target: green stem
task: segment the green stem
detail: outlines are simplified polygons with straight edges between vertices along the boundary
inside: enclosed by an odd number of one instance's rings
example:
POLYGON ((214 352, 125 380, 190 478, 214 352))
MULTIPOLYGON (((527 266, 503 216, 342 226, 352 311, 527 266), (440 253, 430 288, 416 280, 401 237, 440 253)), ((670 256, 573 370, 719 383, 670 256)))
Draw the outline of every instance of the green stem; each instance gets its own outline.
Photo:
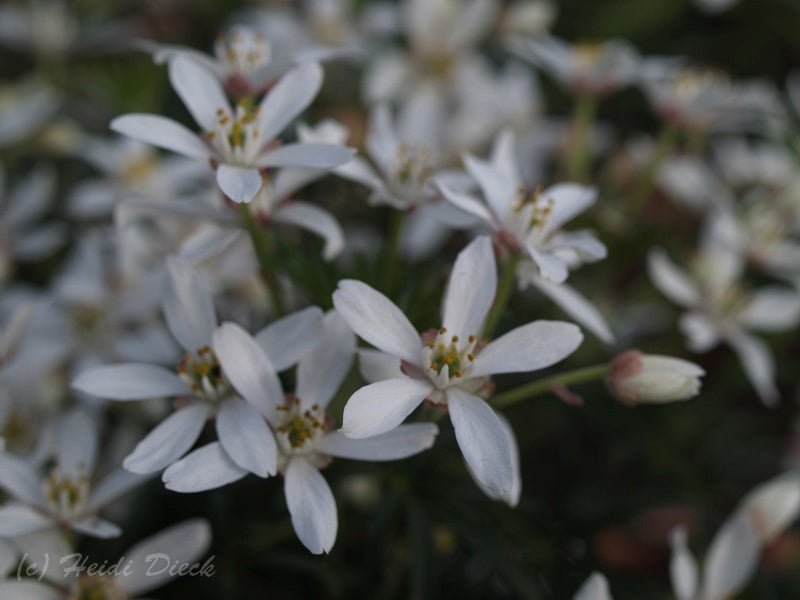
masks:
POLYGON ((270 268, 270 260, 271 250, 269 242, 265 232, 260 228, 253 217, 249 204, 243 203, 240 210, 242 221, 250 237, 256 257, 258 261, 261 274, 263 279, 271 293, 274 307, 278 316, 283 316, 286 312, 286 308, 284 304, 279 282, 275 274, 270 268))
POLYGON ((397 258, 401 233, 406 215, 406 211, 394 209, 390 217, 387 235, 387 241, 382 258, 381 266, 383 286, 384 291, 391 294, 391 289, 394 285, 397 263, 397 258))
POLYGON ((520 257, 517 253, 512 253, 503 265, 496 295, 493 304, 485 322, 482 334, 483 338, 491 338, 505 311, 513 291, 516 280, 516 272, 520 257))
POLYGON ((653 154, 638 180, 632 196, 632 215, 635 216, 643 209, 650 195, 658 170, 666 157, 673 149, 677 141, 679 131, 673 124, 666 124, 662 129, 657 140, 653 154))
POLYGON ((594 121, 597 105, 595 97, 586 93, 582 93, 577 97, 574 109, 572 138, 570 154, 568 158, 568 174, 570 179, 577 182, 583 182, 587 179, 589 164, 592 126, 594 121))
POLYGON ((608 364, 601 364, 582 368, 535 381, 496 395, 490 399, 490 404, 494 407, 508 406, 541 394, 549 392, 555 387, 604 379, 608 369, 608 364))

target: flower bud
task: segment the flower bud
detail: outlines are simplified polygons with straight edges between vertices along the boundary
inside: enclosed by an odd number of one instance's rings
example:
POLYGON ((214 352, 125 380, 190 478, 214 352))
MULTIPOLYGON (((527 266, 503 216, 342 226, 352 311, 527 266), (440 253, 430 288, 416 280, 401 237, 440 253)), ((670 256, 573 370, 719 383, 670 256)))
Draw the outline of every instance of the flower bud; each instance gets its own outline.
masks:
POLYGON ((626 404, 633 405, 640 402, 657 403, 688 399, 698 394, 701 385, 700 378, 704 374, 704 370, 694 363, 671 357, 656 355, 647 355, 637 350, 629 350, 619 355, 611 362, 608 380, 608 388, 615 397, 626 404))

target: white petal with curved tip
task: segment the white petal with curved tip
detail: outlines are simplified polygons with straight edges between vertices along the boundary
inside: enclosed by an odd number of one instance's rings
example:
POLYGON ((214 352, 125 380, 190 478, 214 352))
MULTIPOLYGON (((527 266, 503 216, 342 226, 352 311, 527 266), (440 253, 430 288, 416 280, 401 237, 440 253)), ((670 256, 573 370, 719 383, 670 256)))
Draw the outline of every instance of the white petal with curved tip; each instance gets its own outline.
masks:
POLYGON ((216 327, 217 321, 212 295, 199 278, 196 272, 188 263, 172 255, 167 260, 167 277, 162 303, 162 307, 170 331, 186 351, 194 354, 201 348, 210 344, 212 333, 216 327))
POLYGON ((0 507, 0 537, 8 538, 23 535, 53 527, 55 522, 41 513, 25 505, 11 502, 8 502, 0 507))
POLYGON ((353 438, 363 438, 385 433, 395 428, 418 406, 433 389, 431 382, 411 379, 405 377, 377 382, 361 388, 350 397, 344 409, 342 431, 347 436, 353 438))
POLYGON ((612 600, 608 582, 605 576, 600 573, 595 572, 584 582, 573 598, 573 600, 612 600))
POLYGON ((172 464, 163 472, 162 479, 166 488, 176 492, 187 493, 199 492, 217 488, 239 480, 248 475, 248 471, 235 464, 225 451, 220 442, 212 442, 193 451, 180 460, 172 464))
POLYGON ((597 194, 595 188, 571 183, 560 183, 545 189, 540 195, 545 202, 552 199, 552 208, 545 224, 545 231, 550 232, 557 230, 564 224, 594 204, 597 194))
POLYGON ((289 123, 309 105, 317 94, 322 84, 323 74, 320 64, 309 62, 298 66, 283 75, 262 101, 259 110, 260 127, 262 139, 265 143, 274 138, 289 125, 289 123))
POLYGON ((203 519, 191 519, 170 527, 141 541, 123 553, 132 566, 127 577, 121 574, 114 578, 120 588, 132 596, 138 596, 163 585, 174 576, 167 567, 171 564, 192 564, 205 554, 211 543, 211 530, 208 522, 203 519))
POLYGON ((670 573, 673 590, 678 600, 694 600, 698 584, 698 570, 696 562, 687 544, 687 531, 681 527, 672 532, 671 539, 672 555, 670 565, 670 573))
POLYGON ((338 525, 338 519, 335 501, 329 486, 322 475, 302 457, 296 457, 291 459, 286 470, 284 488, 286 500, 296 534, 305 547, 314 554, 328 553, 335 542, 338 525))
POLYGON ((473 197, 456 190, 450 186, 440 181, 435 181, 436 186, 446 200, 462 210, 480 219, 487 224, 493 229, 497 229, 497 222, 485 205, 473 197))
POLYGON ((270 422, 274 422, 276 407, 283 402, 283 391, 279 380, 271 363, 252 336, 237 324, 226 322, 213 333, 213 346, 225 375, 242 396, 262 413, 270 422))
POLYGON ((263 417, 253 406, 238 398, 229 398, 223 402, 217 417, 216 424, 217 433, 225 451, 237 465, 263 478, 277 473, 277 446, 275 438, 263 417))
POLYGON ((402 459, 424 451, 432 446, 438 433, 438 427, 432 423, 415 423, 400 426, 384 434, 362 439, 352 439, 337 431, 324 435, 317 443, 316 449, 331 456, 350 459, 372 461, 385 461, 402 459))
POLYGON ((486 402, 457 388, 451 388, 447 390, 448 408, 458 444, 472 473, 483 485, 485 490, 491 497, 512 504, 516 501, 515 491, 519 486, 519 472, 514 470, 515 458, 504 427, 498 416, 486 402))
POLYGON ((800 294, 790 289, 772 286, 761 289, 754 293, 750 301, 740 315, 740 321, 747 327, 763 331, 781 331, 793 327, 800 319, 800 294))
POLYGON ((491 306, 496 293, 497 283, 496 263, 489 236, 479 236, 459 253, 450 276, 445 296, 443 312, 443 325, 450 334, 463 336, 480 334, 482 325, 491 306))
POLYGON ((717 533, 709 549, 704 565, 704 582, 702 596, 703 600, 723 600, 733 597, 748 581, 756 569, 761 548, 761 544, 751 521, 745 513, 737 513, 726 522, 717 533))
POLYGON ((568 265, 560 258, 552 253, 543 250, 538 247, 531 241, 526 241, 525 246, 530 256, 538 267, 540 276, 544 279, 553 283, 560 284, 567 280, 569 273, 568 265))
POLYGON ((397 306, 384 295, 368 285, 356 280, 341 280, 333 296, 333 303, 337 310, 358 336, 379 349, 404 359, 413 364, 420 364, 422 345, 419 335, 407 318, 397 306))
POLYGON ((351 366, 355 351, 355 337, 349 326, 337 312, 334 310, 327 313, 323 320, 318 344, 301 358, 297 371, 295 392, 304 410, 316 405, 323 408, 327 406, 341 385, 351 366))
POLYGON ((202 402, 196 402, 175 412, 152 430, 123 461, 124 468, 133 472, 143 474, 158 471, 171 464, 188 451, 198 438, 208 416, 209 410, 208 406, 202 402))
POLYGON ((489 206, 497 218, 503 221, 511 211, 517 195, 518 190, 513 181, 504 176, 504 174, 493 165, 483 161, 466 154, 463 159, 468 172, 479 184, 489 206))
POLYGON ((292 224, 317 234, 324 239, 323 258, 327 261, 332 260, 338 256, 344 248, 345 244, 344 232, 339 224, 330 212, 314 205, 300 201, 294 201, 278 208, 273 214, 273 218, 276 222, 280 222, 292 224))
POLYGON ((280 146, 270 151, 258 160, 258 166, 262 168, 271 167, 302 167, 320 169, 331 169, 349 162, 355 153, 353 149, 333 144, 319 143, 295 143, 280 146))
POLYGON ((571 323, 541 320, 515 328, 487 345, 476 357, 470 377, 475 377, 492 374, 530 371, 544 368, 560 361, 571 354, 582 343, 583 335, 578 327, 571 323))
POLYGON ((35 469, 28 463, 5 451, 0 451, 0 487, 13 497, 27 504, 41 505, 45 502, 41 492, 41 478, 35 469))
POLYGON ((256 195, 262 187, 262 177, 258 169, 252 168, 240 167, 223 163, 218 166, 216 172, 216 180, 222 192, 229 198, 237 203, 249 203, 256 195))
POLYGON ((128 114, 117 118, 112 121, 110 126, 112 130, 137 140, 193 158, 200 160, 207 160, 213 154, 207 145, 196 135, 184 126, 170 119, 156 115, 142 114, 128 114))
POLYGON ((59 424, 57 432, 57 454, 56 458, 61 474, 77 479, 80 475, 87 477, 93 472, 98 442, 98 426, 94 419, 85 411, 77 409, 65 415, 59 424))
POLYGON ((108 539, 118 537, 123 531, 115 524, 95 516, 90 516, 78 521, 74 521, 70 523, 71 528, 83 534, 102 539, 108 539))
POLYGON ((63 591, 40 582, 39 581, 0 581, 0 598, 6 598, 16 600, 64 600, 64 595, 63 591))
POLYGON ((738 334, 730 337, 729 342, 737 354, 747 377, 755 389, 763 403, 767 406, 776 406, 780 400, 780 395, 775 383, 775 368, 773 355, 766 343, 755 337, 744 334, 738 334))
POLYGON ((587 299, 570 286, 566 284, 555 284, 538 277, 533 277, 531 281, 535 287, 553 300, 561 309, 605 343, 610 344, 614 343, 615 338, 605 318, 595 306, 587 299))
POLYGON ((192 393, 189 387, 173 372, 159 366, 135 363, 125 363, 123 364, 94 367, 82 372, 72 383, 72 387, 82 392, 105 399, 118 400, 134 400, 185 395, 192 393))
POLYGON ((760 485, 752 491, 742 500, 739 510, 747 512, 752 518, 758 535, 763 544, 767 544, 780 534, 796 520, 800 511, 800 479, 796 473, 791 472, 775 478, 760 485))
POLYGON ((296 364, 304 353, 308 351, 316 342, 321 328, 323 312, 317 307, 310 307, 291 314, 272 323, 257 333, 254 338, 267 356, 276 371, 280 372, 296 364))
POLYGON ((388 173, 391 169, 392 162, 395 158, 400 142, 397 135, 389 107, 386 103, 379 103, 371 113, 369 130, 366 141, 366 148, 371 158, 384 173, 388 173))
POLYGON ((187 56, 178 55, 169 61, 168 74, 171 85, 201 128, 207 132, 214 130, 217 120, 217 111, 223 110, 228 116, 231 112, 229 104, 217 77, 197 61, 187 56))
MULTIPOLYGON (((495 412, 502 426, 507 440, 511 448, 511 455, 513 460, 512 469, 515 474, 514 479, 514 485, 506 501, 511 507, 515 507, 518 503, 522 488, 522 481, 520 471, 519 454, 519 450, 515 434, 508 421, 502 414, 495 412)), ((477 485, 486 495, 492 497, 492 492, 475 476, 469 463, 465 463, 471 476, 477 485)))
POLYGON ((662 249, 652 249, 648 255, 648 271, 652 281, 666 297, 678 304, 685 306, 693 305, 700 301, 700 293, 696 286, 689 278, 686 273, 674 264, 662 249))

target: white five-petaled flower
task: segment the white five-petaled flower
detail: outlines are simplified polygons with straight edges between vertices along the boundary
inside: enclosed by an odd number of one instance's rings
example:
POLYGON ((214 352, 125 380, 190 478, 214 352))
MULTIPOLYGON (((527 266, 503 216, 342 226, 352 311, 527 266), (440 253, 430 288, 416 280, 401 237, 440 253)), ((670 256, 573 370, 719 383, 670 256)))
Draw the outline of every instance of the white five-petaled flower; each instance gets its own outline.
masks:
POLYGON ((330 144, 279 144, 278 134, 311 103, 321 86, 323 74, 319 64, 311 62, 299 65, 284 75, 257 105, 242 100, 232 109, 217 78, 197 61, 183 56, 178 56, 169 62, 169 74, 172 85, 203 132, 199 136, 173 120, 156 115, 138 114, 123 115, 112 122, 111 129, 136 139, 203 161, 209 161, 216 170, 216 180, 221 190, 235 202, 250 202, 262 186, 262 169, 286 166, 326 169, 345 163, 352 157, 352 149, 330 144))
POLYGON ((707 245, 693 263, 692 274, 686 273, 669 259, 663 250, 652 250, 648 257, 648 267, 651 280, 667 298, 689 310, 681 317, 680 326, 686 336, 689 349, 695 352, 705 352, 722 340, 728 343, 736 352, 748 378, 765 404, 774 405, 780 398, 774 382, 774 360, 768 346, 758 338, 750 334, 747 330, 780 331, 793 327, 800 319, 800 295, 789 287, 769 286, 753 292, 743 289, 739 283, 742 267, 741 257, 724 246, 712 246, 707 245))
POLYGON ((672 532, 672 557, 670 569, 673 590, 678 600, 725 600, 733 597, 744 588, 756 570, 763 548, 787 529, 800 513, 800 482, 796 473, 788 473, 778 476, 758 486, 745 497, 734 512, 720 528, 711 543, 704 562, 704 576, 700 579, 698 565, 687 544, 687 531, 681 526, 672 532))
POLYGON ((57 427, 55 464, 43 478, 37 468, 5 451, 0 452, 0 486, 13 498, 0 508, 0 537, 13 537, 59 527, 69 528, 87 535, 103 538, 117 537, 121 532, 117 526, 97 516, 99 510, 144 481, 145 477, 119 469, 108 476, 92 489, 91 483, 98 443, 97 425, 86 413, 76 410, 64 416, 57 427))
MULTIPOLYGON (((261 457, 284 475, 284 490, 294 529, 302 543, 314 554, 330 551, 335 541, 338 525, 335 501, 327 483, 319 471, 335 457, 376 461, 396 460, 421 452, 432 445, 438 430, 435 424, 424 423, 407 425, 370 439, 353 440, 332 429, 325 409, 340 386, 350 367, 355 349, 355 336, 339 314, 332 310, 323 319, 318 336, 318 343, 299 360, 294 394, 285 395, 269 358, 249 334, 234 324, 223 324, 218 333, 220 343, 215 346, 221 364, 236 389, 251 402, 265 406, 265 415, 272 432, 269 445, 261 457)), ((229 459, 219 442, 215 442, 195 450, 166 470, 163 477, 167 488, 181 492, 193 492, 215 488, 238 480, 249 473, 229 459)))
MULTIPOLYGON (((183 456, 197 440, 207 420, 216 417, 216 430, 224 450, 237 465, 262 477, 275 473, 275 467, 266 460, 267 450, 273 438, 263 419, 270 407, 263 403, 253 403, 241 398, 230 385, 230 374, 221 366, 217 351, 224 338, 223 327, 218 327, 212 297, 191 268, 179 259, 168 259, 169 276, 163 306, 168 327, 186 353, 175 371, 151 364, 128 363, 91 368, 81 373, 72 384, 76 389, 103 398, 115 400, 136 400, 149 398, 176 397, 178 409, 152 430, 123 462, 125 468, 136 473, 152 473, 165 468, 183 456)), ((255 337, 272 358, 271 368, 283 370, 294 364, 311 345, 321 318, 321 310, 313 307, 292 314, 269 325, 255 337)))
POLYGON ((436 332, 420 336, 399 308, 383 295, 364 283, 352 280, 341 281, 333 297, 336 308, 359 336, 386 354, 380 362, 394 364, 386 370, 386 378, 367 385, 353 394, 345 407, 342 431, 351 438, 366 438, 393 430, 425 399, 447 406, 458 442, 471 472, 488 495, 513 505, 517 502, 521 487, 517 453, 513 433, 482 397, 492 374, 532 371, 555 364, 573 352, 583 339, 576 325, 562 322, 538 321, 516 328, 485 346, 478 337, 494 298, 497 285, 496 267, 490 239, 481 235, 459 254, 453 269, 444 301, 442 325, 436 332))

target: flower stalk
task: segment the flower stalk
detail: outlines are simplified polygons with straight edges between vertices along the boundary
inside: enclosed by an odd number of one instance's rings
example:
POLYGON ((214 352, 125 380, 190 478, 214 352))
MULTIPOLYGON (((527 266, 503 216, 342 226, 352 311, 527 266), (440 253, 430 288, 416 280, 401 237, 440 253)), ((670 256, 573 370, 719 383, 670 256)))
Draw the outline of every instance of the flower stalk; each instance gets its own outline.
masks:
POLYGON ((536 396, 550 392, 555 386, 565 386, 604 379, 608 372, 609 365, 605 363, 598 365, 590 366, 559 374, 532 382, 493 396, 489 402, 494 408, 509 406, 536 396))
POLYGON ((240 210, 242 222, 250 237, 262 277, 270 292, 276 314, 281 316, 286 314, 286 307, 283 299, 279 281, 270 267, 270 260, 271 250, 269 240, 265 232, 258 225, 253 217, 249 204, 242 202, 240 210))

